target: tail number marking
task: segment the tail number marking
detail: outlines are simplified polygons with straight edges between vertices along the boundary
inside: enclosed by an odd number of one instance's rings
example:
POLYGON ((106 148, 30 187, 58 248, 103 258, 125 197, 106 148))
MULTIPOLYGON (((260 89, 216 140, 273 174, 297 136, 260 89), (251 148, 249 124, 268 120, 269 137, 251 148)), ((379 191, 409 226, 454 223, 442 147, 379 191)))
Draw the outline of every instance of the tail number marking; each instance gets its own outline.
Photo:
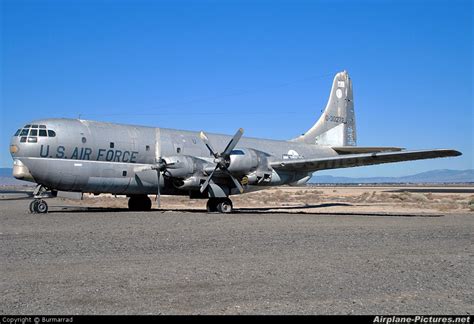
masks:
POLYGON ((326 115, 325 118, 326 121, 337 123, 346 123, 346 121, 345 117, 329 115, 326 115))

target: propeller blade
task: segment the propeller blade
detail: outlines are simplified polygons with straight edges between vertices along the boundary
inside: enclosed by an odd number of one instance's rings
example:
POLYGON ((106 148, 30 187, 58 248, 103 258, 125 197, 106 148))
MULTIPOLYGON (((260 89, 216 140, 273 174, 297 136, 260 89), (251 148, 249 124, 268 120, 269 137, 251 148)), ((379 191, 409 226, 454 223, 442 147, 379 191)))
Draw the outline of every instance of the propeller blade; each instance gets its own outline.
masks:
POLYGON ((222 154, 222 155, 226 156, 230 155, 231 152, 235 147, 242 136, 243 134, 243 128, 239 128, 237 132, 235 134, 231 141, 230 141, 222 154))
POLYGON ((215 151, 210 143, 209 139, 208 138, 202 130, 200 133, 200 137, 201 139, 207 147, 212 155, 216 158, 220 157, 219 156, 215 151))
POLYGON ((244 192, 244 189, 239 181, 227 170, 226 169, 226 174, 229 175, 229 176, 233 181, 235 185, 241 194, 242 193, 244 192))
POLYGON ((153 170, 155 169, 155 166, 153 165, 142 165, 144 166, 140 166, 134 167, 133 171, 136 172, 140 172, 144 171, 153 170))
POLYGON ((206 189, 208 186, 211 179, 214 174, 214 173, 218 168, 218 164, 207 178, 205 182, 201 185, 200 192, 203 193, 206 189))
POLYGON ((161 172, 158 168, 157 171, 157 177, 158 181, 157 190, 157 194, 156 199, 158 209, 159 208, 161 207, 160 192, 160 180, 161 172))

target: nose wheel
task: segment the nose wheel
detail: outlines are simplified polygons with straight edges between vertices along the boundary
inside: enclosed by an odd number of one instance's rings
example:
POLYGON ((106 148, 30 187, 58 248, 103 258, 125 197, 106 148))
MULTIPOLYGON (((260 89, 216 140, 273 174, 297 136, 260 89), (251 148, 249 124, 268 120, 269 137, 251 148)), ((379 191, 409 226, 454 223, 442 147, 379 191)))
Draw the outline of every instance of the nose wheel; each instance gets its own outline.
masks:
POLYGON ((232 201, 228 198, 210 198, 207 203, 207 212, 231 213, 232 213, 233 209, 232 201))
POLYGON ((40 199, 36 199, 32 201, 29 206, 30 213, 47 213, 48 211, 48 206, 46 202, 44 200, 40 199))

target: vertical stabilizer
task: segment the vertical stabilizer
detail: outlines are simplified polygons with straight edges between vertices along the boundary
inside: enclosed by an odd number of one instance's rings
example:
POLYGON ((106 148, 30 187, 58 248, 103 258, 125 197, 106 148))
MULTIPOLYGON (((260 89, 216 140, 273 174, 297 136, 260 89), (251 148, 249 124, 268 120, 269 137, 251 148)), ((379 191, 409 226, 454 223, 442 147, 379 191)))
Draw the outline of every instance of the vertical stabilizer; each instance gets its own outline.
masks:
POLYGON ((328 102, 325 109, 318 121, 314 124, 312 128, 302 135, 292 140, 293 141, 326 146, 356 146, 356 132, 354 106, 352 87, 352 82, 347 72, 343 72, 337 73, 334 79, 328 102))

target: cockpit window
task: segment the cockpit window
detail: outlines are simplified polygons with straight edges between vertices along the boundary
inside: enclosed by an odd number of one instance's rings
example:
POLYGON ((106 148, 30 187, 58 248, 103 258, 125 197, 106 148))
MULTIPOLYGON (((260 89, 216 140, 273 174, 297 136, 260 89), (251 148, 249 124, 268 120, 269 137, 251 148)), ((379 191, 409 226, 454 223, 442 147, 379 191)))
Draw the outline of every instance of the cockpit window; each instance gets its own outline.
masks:
POLYGON ((17 130, 14 136, 18 136, 22 137, 21 139, 20 142, 26 142, 35 143, 37 142, 37 138, 33 138, 34 137, 38 136, 43 137, 55 137, 56 135, 55 131, 51 130, 52 129, 47 129, 46 125, 31 124, 28 124, 24 126, 24 127, 17 130), (27 137, 25 136, 29 136, 33 139, 29 139, 23 138, 23 137, 27 137))
POLYGON ((31 143, 36 143, 37 141, 37 137, 28 137, 28 142, 31 143))
POLYGON ((232 150, 230 154, 231 155, 245 155, 245 153, 241 150, 232 150))

